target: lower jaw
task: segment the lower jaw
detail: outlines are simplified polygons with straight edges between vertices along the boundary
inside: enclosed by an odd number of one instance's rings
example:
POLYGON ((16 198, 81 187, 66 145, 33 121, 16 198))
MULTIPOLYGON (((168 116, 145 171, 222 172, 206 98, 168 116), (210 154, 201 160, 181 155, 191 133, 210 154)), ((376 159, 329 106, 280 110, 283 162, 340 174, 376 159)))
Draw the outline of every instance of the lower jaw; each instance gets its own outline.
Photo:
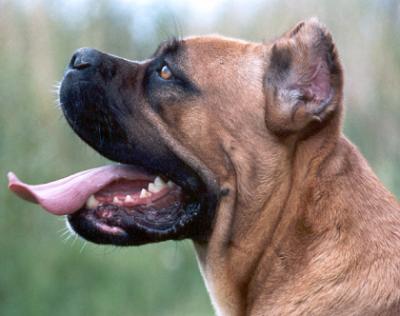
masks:
POLYGON ((110 218, 101 218, 96 214, 96 210, 83 209, 67 217, 70 225, 75 232, 83 238, 89 241, 99 244, 111 244, 121 246, 129 246, 140 245, 168 240, 178 240, 196 237, 192 234, 205 223, 201 220, 200 203, 193 202, 187 204, 171 215, 174 218, 170 220, 155 221, 145 220, 139 216, 131 215, 121 212, 113 213, 110 218))

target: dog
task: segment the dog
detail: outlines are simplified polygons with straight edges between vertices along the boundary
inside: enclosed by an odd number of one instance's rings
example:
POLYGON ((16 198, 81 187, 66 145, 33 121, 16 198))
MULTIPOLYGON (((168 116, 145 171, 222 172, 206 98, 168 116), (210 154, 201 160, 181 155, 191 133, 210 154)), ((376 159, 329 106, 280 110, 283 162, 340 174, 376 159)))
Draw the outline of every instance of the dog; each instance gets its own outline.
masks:
POLYGON ((343 69, 330 32, 315 18, 301 22, 280 37, 268 43, 249 42, 216 36, 191 37, 163 42, 150 58, 141 62, 128 60, 87 48, 80 49, 74 54, 62 81, 60 99, 63 112, 72 129, 88 144, 104 156, 120 164, 88 170, 52 183, 35 186, 24 184, 13 173, 9 174, 9 188, 25 199, 38 203, 52 214, 68 216, 68 225, 83 238, 96 243, 122 245, 137 245, 171 239, 193 239, 202 275, 218 316, 305 315, 400 315, 400 208, 396 199, 382 185, 357 149, 341 132, 343 105, 343 69))

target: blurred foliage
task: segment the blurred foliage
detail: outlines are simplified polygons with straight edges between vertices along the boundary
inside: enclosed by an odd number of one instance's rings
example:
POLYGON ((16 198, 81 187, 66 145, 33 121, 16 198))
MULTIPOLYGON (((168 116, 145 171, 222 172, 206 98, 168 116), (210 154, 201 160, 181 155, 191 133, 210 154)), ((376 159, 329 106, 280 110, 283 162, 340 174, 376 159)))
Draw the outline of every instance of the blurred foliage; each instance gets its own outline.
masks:
POLYGON ((67 6, 68 1, 0 1, 0 168, 2 176, 0 180, 0 252, 0 315, 209 315, 213 314, 195 259, 195 255, 190 242, 172 242, 127 249, 86 245, 82 240, 65 240, 63 222, 12 196, 6 189, 5 172, 13 169, 23 180, 34 183, 49 181, 82 169, 104 164, 105 160, 91 150, 78 139, 64 121, 56 104, 56 94, 51 90, 62 76, 63 70, 73 51, 80 46, 91 46, 128 58, 144 58, 152 52, 159 41, 173 35, 201 34, 211 32, 253 40, 271 39, 284 32, 299 20, 317 15, 331 30, 337 43, 346 71, 345 103, 346 107, 345 132, 352 141, 357 144, 381 179, 398 197, 400 193, 399 161, 400 157, 400 107, 400 8, 397 0, 373 1, 321 1, 317 0, 281 1, 221 1, 214 12, 201 11, 197 14, 188 1, 186 6, 178 1, 141 1, 137 4, 126 1, 81 1, 82 5, 67 6))

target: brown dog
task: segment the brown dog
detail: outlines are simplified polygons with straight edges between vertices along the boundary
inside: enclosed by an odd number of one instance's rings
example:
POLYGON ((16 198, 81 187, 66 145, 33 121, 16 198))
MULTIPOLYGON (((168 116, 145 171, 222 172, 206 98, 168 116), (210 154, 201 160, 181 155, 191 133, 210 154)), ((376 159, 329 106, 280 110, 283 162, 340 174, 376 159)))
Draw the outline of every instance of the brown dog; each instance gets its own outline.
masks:
POLYGON ((301 23, 278 39, 268 44, 253 43, 218 37, 193 37, 162 44, 153 57, 141 63, 124 60, 89 49, 81 49, 74 55, 61 87, 61 102, 68 121, 77 134, 106 157, 138 167, 121 166, 97 169, 73 176, 66 180, 39 187, 27 186, 10 174, 10 188, 24 197, 38 203, 54 214, 68 214, 69 223, 78 234, 93 242, 129 245, 172 239, 191 238, 194 242, 205 281, 218 315, 270 315, 400 315, 400 208, 398 202, 381 184, 358 151, 341 133, 343 73, 330 33, 314 19, 301 23))

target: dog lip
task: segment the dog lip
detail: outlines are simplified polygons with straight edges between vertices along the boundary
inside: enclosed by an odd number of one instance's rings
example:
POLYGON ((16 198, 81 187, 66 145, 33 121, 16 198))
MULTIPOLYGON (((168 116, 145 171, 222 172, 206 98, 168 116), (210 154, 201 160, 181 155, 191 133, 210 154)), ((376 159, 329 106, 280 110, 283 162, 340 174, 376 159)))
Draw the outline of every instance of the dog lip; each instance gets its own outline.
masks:
POLYGON ((80 172, 59 180, 44 184, 34 185, 29 185, 21 181, 11 171, 8 175, 9 184, 8 185, 9 189, 20 197, 28 201, 39 204, 47 211, 55 215, 66 215, 74 213, 84 206, 90 195, 100 190, 112 182, 120 179, 152 181, 154 177, 135 167, 126 165, 108 165, 101 167, 95 168, 80 172))

